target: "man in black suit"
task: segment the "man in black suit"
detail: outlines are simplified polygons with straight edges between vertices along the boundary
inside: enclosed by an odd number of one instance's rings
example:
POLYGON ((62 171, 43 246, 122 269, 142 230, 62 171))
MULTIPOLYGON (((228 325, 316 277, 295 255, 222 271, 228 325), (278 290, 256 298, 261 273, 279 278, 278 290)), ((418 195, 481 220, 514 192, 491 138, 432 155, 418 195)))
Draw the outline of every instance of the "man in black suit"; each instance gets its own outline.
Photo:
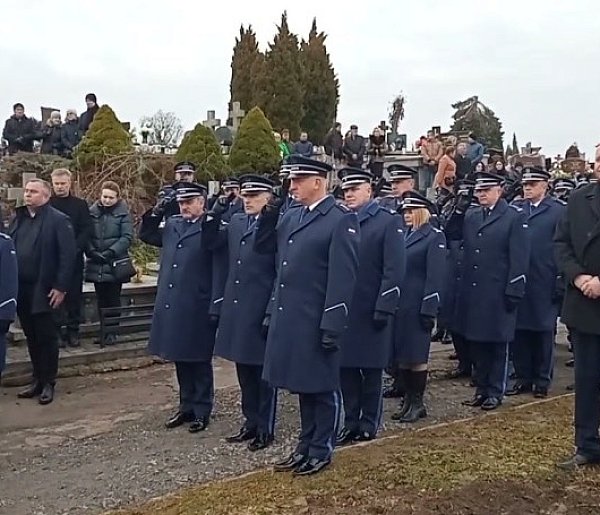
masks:
POLYGON ((596 181, 573 192, 570 196, 565 216, 557 229, 555 240, 557 260, 566 280, 566 291, 561 320, 571 329, 572 333, 575 362, 575 454, 567 460, 557 465, 564 469, 575 469, 581 466, 600 462, 600 438, 599 434, 600 418, 600 183, 596 182, 600 174, 600 144, 596 150, 595 176, 596 181))
POLYGON ((17 255, 19 291, 17 301, 17 313, 26 337, 33 370, 33 382, 29 387, 18 394, 19 398, 31 398, 39 396, 39 404, 50 404, 54 397, 54 387, 57 374, 59 357, 57 327, 53 315, 55 310, 60 307, 70 286, 76 251, 75 237, 69 217, 49 205, 51 187, 47 182, 40 179, 32 179, 25 184, 24 199, 25 205, 18 208, 9 228, 9 234, 14 240, 17 255))

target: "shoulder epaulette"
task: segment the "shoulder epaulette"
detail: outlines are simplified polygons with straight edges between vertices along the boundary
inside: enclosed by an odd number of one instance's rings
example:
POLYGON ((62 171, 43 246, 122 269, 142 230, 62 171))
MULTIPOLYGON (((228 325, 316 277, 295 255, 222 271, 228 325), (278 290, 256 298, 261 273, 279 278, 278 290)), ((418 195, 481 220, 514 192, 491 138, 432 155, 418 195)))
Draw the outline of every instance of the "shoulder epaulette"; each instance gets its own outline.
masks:
POLYGON ((339 209, 345 213, 350 213, 351 211, 346 205, 337 203, 334 205, 339 208, 339 209))
POLYGON ((430 227, 434 230, 432 231, 435 231, 437 233, 443 233, 443 231, 433 226, 430 227))
POLYGON ((4 233, 0 232, 0 237, 7 240, 11 240, 11 237, 8 235, 4 233))
POLYGON ((523 210, 522 208, 513 204, 509 204, 510 207, 514 209, 514 210, 518 212, 522 212, 523 210))

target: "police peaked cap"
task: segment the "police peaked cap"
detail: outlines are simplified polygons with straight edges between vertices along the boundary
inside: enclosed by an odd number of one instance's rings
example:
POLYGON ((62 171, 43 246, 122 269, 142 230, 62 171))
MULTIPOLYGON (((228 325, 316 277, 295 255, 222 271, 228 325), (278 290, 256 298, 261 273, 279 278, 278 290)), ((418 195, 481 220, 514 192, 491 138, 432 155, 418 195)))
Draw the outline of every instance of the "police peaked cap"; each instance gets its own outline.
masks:
POLYGON ((545 181, 549 181, 551 176, 549 172, 541 168, 535 167, 528 167, 523 170, 521 182, 525 183, 528 182, 545 181))
POLYGON ((291 179, 311 176, 326 177, 333 169, 329 164, 312 159, 296 155, 290 155, 286 160, 283 167, 287 173, 287 177, 291 179))
POLYGON ((340 170, 337 175, 341 182, 342 189, 346 189, 351 187, 365 183, 371 183, 373 179, 373 175, 369 171, 354 167, 347 167, 340 170))
POLYGON ((238 178, 234 177, 230 177, 223 181, 222 186, 224 188, 239 188, 240 186, 240 182, 238 178))
POLYGON ((193 163, 189 161, 184 161, 177 163, 174 168, 175 173, 186 173, 195 174, 196 170, 196 165, 193 163))
POLYGON ((434 209, 434 204, 427 198, 416 191, 409 191, 404 193, 402 197, 402 203, 401 207, 403 210, 408 209, 414 209, 421 208, 430 210, 430 211, 434 209))
POLYGON ((240 189, 241 193, 249 193, 272 192, 274 186, 274 182, 268 178, 260 175, 252 174, 246 174, 239 178, 240 189))
POLYGON ((489 172, 480 172, 476 175, 475 184, 475 190, 482 190, 497 186, 502 186, 505 181, 505 178, 499 175, 489 172))
POLYGON ((408 166, 399 164, 389 165, 388 170, 390 178, 390 181, 395 181, 409 179, 413 179, 416 174, 417 174, 417 170, 408 166))
POLYGON ((196 183, 184 182, 177 182, 172 186, 176 193, 176 197, 177 201, 180 201, 200 196, 207 196, 207 189, 204 185, 196 183))

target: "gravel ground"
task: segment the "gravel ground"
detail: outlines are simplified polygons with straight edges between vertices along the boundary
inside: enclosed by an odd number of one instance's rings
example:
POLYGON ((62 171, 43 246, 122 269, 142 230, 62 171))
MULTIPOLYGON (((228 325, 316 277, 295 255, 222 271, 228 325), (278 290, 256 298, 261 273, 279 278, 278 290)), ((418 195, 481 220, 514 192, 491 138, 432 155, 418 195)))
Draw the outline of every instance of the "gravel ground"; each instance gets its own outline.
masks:
MULTIPOLYGON (((276 443, 268 449, 252 454, 242 445, 230 445, 223 442, 223 437, 236 432, 241 422, 237 388, 223 388, 217 391, 214 417, 207 431, 191 436, 184 427, 168 433, 162 426, 169 413, 167 406, 175 398, 171 387, 167 393, 157 389, 157 398, 148 398, 147 385, 135 381, 141 372, 132 370, 116 377, 104 401, 117 405, 127 389, 128 396, 137 395, 135 401, 113 415, 102 431, 90 431, 91 436, 85 437, 86 406, 77 407, 70 420, 34 430, 42 442, 23 436, 24 429, 3 430, 0 418, 0 514, 33 515, 91 514, 145 500, 194 484, 243 473, 272 463, 291 449, 298 430, 298 411, 296 397, 280 393, 276 443), (132 390, 131 379, 140 391, 132 390)), ((442 372, 452 366, 448 358, 449 349, 444 348, 432 354, 432 377, 427 396, 429 417, 414 427, 470 416, 482 412, 461 406, 460 402, 473 394, 466 382, 439 380, 442 372)), ((561 365, 568 356, 565 346, 560 345, 554 393, 564 393, 564 387, 570 380, 570 370, 561 365)), ((392 422, 389 415, 397 409, 395 401, 386 399, 384 432, 408 429, 392 422)), ((157 367, 152 374, 160 374, 164 383, 172 383, 172 370, 168 367, 157 367)), ((73 378, 93 385, 93 378, 73 378)), ((511 403, 528 401, 522 397, 511 403)))

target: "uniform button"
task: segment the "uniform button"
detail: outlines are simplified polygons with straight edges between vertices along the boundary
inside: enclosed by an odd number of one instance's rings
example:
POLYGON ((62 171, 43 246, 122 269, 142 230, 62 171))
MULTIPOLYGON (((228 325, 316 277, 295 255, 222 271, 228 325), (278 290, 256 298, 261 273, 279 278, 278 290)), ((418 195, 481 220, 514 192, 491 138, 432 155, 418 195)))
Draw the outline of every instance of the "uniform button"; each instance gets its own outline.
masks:
POLYGON ((284 284, 282 284, 284 283, 280 284, 280 288, 284 288, 284 284))
POLYGON ((292 244, 293 242, 293 241, 291 238, 289 241, 288 239, 288 244, 292 244))
POLYGON ((271 300, 274 301, 275 299, 275 297, 272 297, 271 300))
POLYGON ((476 266, 475 264, 473 267, 474 270, 477 270, 478 268, 477 264, 476 266))
POLYGON ((283 261, 282 265, 285 266, 287 266, 288 262, 287 261, 283 261))
POLYGON ((482 233, 480 232, 477 234, 480 238, 482 235, 482 233))
POLYGON ((245 245, 246 243, 246 241, 242 241, 241 244, 241 245, 245 245))
POLYGON ((238 302, 237 298, 236 300, 235 298, 233 301, 234 304, 237 304, 238 302))
POLYGON ((475 249, 476 254, 477 253, 480 253, 480 250, 479 249, 475 249))
POLYGON ((171 282, 168 287, 171 288, 173 288, 173 284, 171 282))
POLYGON ((177 268, 178 265, 175 263, 174 265, 173 263, 173 268, 177 268))
POLYGON ((283 307, 281 306, 279 307, 278 308, 279 311, 283 311, 283 307))
POLYGON ((241 264, 241 260, 237 260, 237 264, 240 265, 241 264))
POLYGON ((472 283, 472 285, 474 288, 477 284, 476 283, 472 283))
POLYGON ((182 248, 182 244, 178 244, 177 247, 178 248, 182 248))
POLYGON ((165 304, 165 308, 168 309, 170 308, 170 305, 169 304, 165 304))
POLYGON ((240 281, 239 280, 235 280, 235 284, 240 284, 240 281))

